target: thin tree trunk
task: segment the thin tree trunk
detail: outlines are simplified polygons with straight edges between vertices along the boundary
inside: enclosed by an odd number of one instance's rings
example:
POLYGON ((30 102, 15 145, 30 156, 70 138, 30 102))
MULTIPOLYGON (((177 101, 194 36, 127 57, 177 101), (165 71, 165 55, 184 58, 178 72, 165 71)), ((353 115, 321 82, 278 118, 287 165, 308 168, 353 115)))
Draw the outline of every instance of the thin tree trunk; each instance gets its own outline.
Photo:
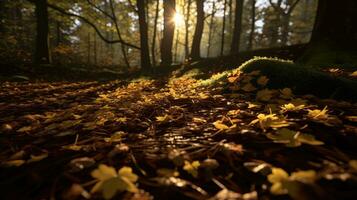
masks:
POLYGON ((60 21, 56 21, 56 46, 59 46, 61 43, 62 38, 61 29, 61 23, 60 21))
POLYGON ((87 54, 88 52, 87 57, 87 62, 90 66, 91 60, 91 34, 92 33, 88 32, 88 36, 87 47, 87 52, 88 50, 87 54))
POLYGON ((251 19, 250 30, 248 44, 247 50, 252 50, 253 48, 253 43, 255 34, 255 30, 256 16, 255 17, 256 13, 256 0, 252 0, 251 3, 251 19))
POLYGON ((40 64, 50 64, 52 61, 50 52, 49 41, 49 28, 48 15, 47 4, 47 0, 36 0, 35 3, 36 9, 35 9, 37 25, 36 47, 35 56, 35 63, 40 64))
POLYGON ((173 41, 175 30, 175 24, 173 20, 175 13, 176 1, 174 0, 165 0, 164 3, 164 30, 163 37, 161 45, 161 66, 170 66, 172 63, 172 51, 173 41))
POLYGON ((212 1, 212 11, 210 20, 209 29, 208 43, 207 48, 207 57, 211 56, 210 55, 210 52, 212 39, 214 24, 215 13, 216 11, 215 1, 212 1))
POLYGON ((197 19, 195 31, 192 44, 191 55, 192 60, 197 60, 201 58, 201 51, 200 51, 202 36, 204 28, 204 0, 196 0, 197 8, 197 19))
POLYGON ((176 31, 176 38, 175 45, 174 62, 178 62, 178 58, 177 60, 178 54, 178 50, 179 40, 179 36, 180 32, 178 28, 176 31))
POLYGON ((159 15, 159 10, 160 0, 156 0, 156 7, 155 14, 154 25, 153 34, 151 50, 152 56, 152 61, 153 67, 156 67, 156 47, 157 31, 157 26, 159 15))
POLYGON ((233 33, 233 37, 231 45, 231 49, 230 53, 232 54, 236 54, 239 53, 240 43, 240 39, 242 27, 242 20, 243 12, 244 0, 236 0, 235 17, 235 24, 233 33))
POLYGON ((221 45, 220 56, 223 56, 224 54, 225 40, 225 36, 226 20, 226 16, 227 4, 227 0, 224 0, 224 4, 223 17, 221 37, 221 45))
POLYGON ((148 27, 146 19, 145 4, 144 0, 139 1, 139 0, 137 2, 138 13, 139 19, 140 37, 141 51, 140 49, 141 59, 141 69, 147 72, 151 70, 150 54, 149 50, 148 37, 148 27))
POLYGON ((189 33, 190 23, 189 25, 190 13, 192 12, 190 12, 192 1, 193 0, 188 0, 187 5, 186 15, 185 24, 185 59, 188 59, 190 54, 189 49, 189 33))
POLYGON ((94 54, 94 64, 96 67, 97 63, 97 41, 96 34, 94 31, 93 35, 93 39, 94 39, 93 43, 95 44, 93 44, 94 50, 93 48, 94 54))

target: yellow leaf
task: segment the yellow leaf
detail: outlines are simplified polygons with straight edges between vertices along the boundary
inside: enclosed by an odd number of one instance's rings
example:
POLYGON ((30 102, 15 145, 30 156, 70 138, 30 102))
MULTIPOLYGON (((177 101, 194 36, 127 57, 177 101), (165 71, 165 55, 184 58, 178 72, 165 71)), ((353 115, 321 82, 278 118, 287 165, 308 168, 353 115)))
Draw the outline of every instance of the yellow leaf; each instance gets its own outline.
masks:
POLYGON ((183 167, 183 169, 193 176, 193 177, 197 178, 198 174, 198 169, 200 165, 200 162, 198 161, 193 161, 191 164, 189 161, 185 161, 185 163, 183 167))
POLYGON ((266 76, 260 76, 257 81, 257 84, 263 87, 266 86, 269 80, 266 76))
POLYGON ((284 119, 285 118, 280 118, 278 117, 274 114, 269 114, 267 115, 263 114, 259 114, 256 119, 251 122, 250 125, 258 124, 261 129, 265 131, 266 129, 271 128, 277 128, 286 127, 290 125, 291 124, 284 119))
POLYGON ((23 160, 9 160, 11 161, 6 161, 0 164, 3 166, 6 167, 18 167, 24 164, 26 162, 23 160))
POLYGON ((230 76, 229 78, 228 76, 228 81, 229 83, 233 83, 237 81, 236 80, 240 77, 238 76, 230 76))
POLYGON ((213 123, 213 124, 215 127, 216 128, 220 130, 226 130, 230 128, 226 125, 222 123, 223 122, 219 120, 213 123))
POLYGON ((256 86, 255 88, 250 82, 246 84, 241 88, 241 89, 246 92, 251 92, 257 90, 256 86))
POLYGON ((350 76, 355 77, 357 77, 357 71, 356 71, 351 74, 350 75, 350 76))
POLYGON ((170 116, 166 114, 163 116, 157 116, 156 119, 157 122, 166 122, 170 120, 170 116))
POLYGON ((287 189, 284 188, 282 182, 287 181, 289 177, 289 174, 284 170, 280 168, 273 168, 272 171, 272 173, 267 177, 269 182, 273 184, 272 185, 270 189, 271 193, 276 195, 285 194, 288 192, 287 189))
POLYGON ((323 110, 316 109, 312 110, 308 110, 308 117, 313 119, 320 120, 326 120, 330 117, 329 116, 327 113, 328 111, 326 106, 323 110))
POLYGON ((281 106, 281 110, 284 112, 294 111, 298 111, 304 109, 305 107, 305 105, 303 105, 295 106, 294 104, 290 103, 286 104, 285 104, 281 106))
POLYGON ((91 191, 93 193, 100 191, 102 191, 103 196, 105 199, 109 199, 113 198, 118 191, 120 192, 125 191, 134 192, 138 192, 138 188, 133 184, 137 181, 138 177, 136 174, 132 173, 132 169, 129 167, 122 167, 117 173, 115 169, 115 168, 107 166, 107 165, 102 164, 97 167, 99 168, 91 172, 92 177, 97 179, 98 181, 94 186, 91 191))

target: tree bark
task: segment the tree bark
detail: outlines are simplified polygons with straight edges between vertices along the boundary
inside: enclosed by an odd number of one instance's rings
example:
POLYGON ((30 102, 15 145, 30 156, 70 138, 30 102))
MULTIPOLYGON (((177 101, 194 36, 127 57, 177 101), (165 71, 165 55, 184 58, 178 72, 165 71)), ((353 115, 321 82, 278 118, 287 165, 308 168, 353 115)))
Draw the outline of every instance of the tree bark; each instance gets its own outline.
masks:
POLYGON ((188 0, 187 5, 186 15, 185 22, 185 59, 188 59, 190 54, 189 49, 189 30, 190 26, 189 22, 190 16, 190 12, 192 1, 193 0, 188 0))
POLYGON ((326 43, 334 47, 340 48, 347 50, 356 50, 357 46, 357 28, 356 24, 357 20, 357 1, 353 0, 344 0, 340 1, 330 0, 320 0, 318 4, 318 9, 315 24, 311 38, 311 43, 326 43))
POLYGON ((223 56, 224 52, 225 42, 225 34, 226 16, 227 4, 227 0, 224 0, 224 4, 223 17, 221 37, 221 45, 220 56, 223 56))
POLYGON ((251 19, 250 30, 248 44, 247 50, 252 50, 253 48, 253 43, 255 34, 255 30, 256 16, 255 17, 256 13, 256 0, 252 0, 251 3, 251 19))
POLYGON ((357 1, 353 0, 345 0, 341 1, 329 0, 320 0, 318 3, 318 9, 314 27, 309 45, 303 55, 299 60, 299 62, 312 65, 350 64, 355 65, 357 64, 357 28, 356 24, 357 20, 357 1))
POLYGON ((235 54, 239 53, 240 43, 240 39, 242 27, 242 20, 243 12, 244 0, 236 0, 235 17, 234 27, 233 36, 231 47, 231 54, 235 54))
POLYGON ((156 0, 156 5, 155 16, 154 23, 153 34, 151 50, 152 56, 152 61, 153 67, 156 67, 156 47, 157 31, 157 26, 159 15, 159 10, 160 0, 156 0))
POLYGON ((50 64, 52 61, 50 52, 49 41, 49 28, 48 15, 47 4, 47 0, 36 0, 35 3, 35 8, 37 27, 36 45, 35 56, 35 63, 38 64, 50 64))
POLYGON ((172 63, 172 59, 173 53, 172 51, 174 34, 175 32, 175 23, 174 21, 176 2, 175 0, 165 0, 164 3, 164 30, 163 37, 161 45, 161 66, 170 66, 172 63))
POLYGON ((201 53, 200 49, 203 31, 204 29, 204 0, 196 0, 197 8, 197 19, 195 31, 193 39, 191 52, 191 56, 190 56, 192 60, 197 60, 201 58, 201 53))
POLYGON ((210 56, 210 52, 212 40, 214 26, 214 22, 215 14, 216 10, 215 1, 212 1, 212 10, 210 22, 209 27, 208 46, 207 44, 207 57, 209 57, 210 56))
POLYGON ((148 72, 151 68, 150 56, 149 47, 148 40, 149 42, 148 35, 148 28, 145 9, 145 1, 143 0, 137 0, 137 6, 139 19, 140 39, 140 43, 141 51, 140 49, 141 59, 141 69, 148 72))

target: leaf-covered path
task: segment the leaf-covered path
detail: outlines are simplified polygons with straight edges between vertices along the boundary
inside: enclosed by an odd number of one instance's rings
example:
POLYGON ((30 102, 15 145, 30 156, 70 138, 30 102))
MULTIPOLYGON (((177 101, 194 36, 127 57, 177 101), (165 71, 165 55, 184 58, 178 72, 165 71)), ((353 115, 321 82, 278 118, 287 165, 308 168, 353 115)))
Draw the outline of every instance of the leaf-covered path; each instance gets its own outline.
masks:
MULTIPOLYGON (((355 199, 357 195, 357 151, 357 104, 331 100, 322 100, 312 96, 296 97, 287 89, 278 91, 262 90, 255 96, 253 85, 244 85, 242 93, 224 93, 221 87, 211 88, 197 87, 197 80, 181 78, 168 81, 141 80, 136 82, 113 81, 108 83, 90 82, 69 83, 65 82, 51 83, 3 83, 0 88, 0 123, 1 127, 0 140, 0 188, 2 199, 96 199, 113 197, 116 193, 118 198, 133 199, 284 199, 292 197, 299 199, 355 199), (259 94, 265 102, 259 102, 259 94), (98 188, 92 189, 95 184, 98 188)), ((258 84, 267 82, 264 77, 259 77, 258 84)), ((229 82, 235 82, 237 78, 231 77, 229 82)))

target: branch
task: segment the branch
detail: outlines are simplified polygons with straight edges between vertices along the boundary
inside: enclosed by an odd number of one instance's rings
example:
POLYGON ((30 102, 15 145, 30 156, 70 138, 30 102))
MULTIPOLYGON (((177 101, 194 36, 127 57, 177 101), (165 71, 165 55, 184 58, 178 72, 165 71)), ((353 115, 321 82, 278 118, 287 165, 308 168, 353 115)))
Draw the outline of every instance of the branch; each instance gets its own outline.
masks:
POLYGON ((99 11, 107 17, 111 19, 112 20, 113 20, 113 16, 112 16, 98 6, 96 5, 92 2, 90 1, 92 0, 87 0, 88 4, 90 5, 99 11))
POLYGON ((297 5, 298 4, 300 0, 296 0, 289 9, 288 12, 288 14, 292 14, 291 13, 297 5))
POLYGON ((124 41, 122 39, 116 40, 109 40, 106 38, 105 38, 96 25, 86 18, 82 16, 69 12, 55 5, 47 3, 47 6, 52 9, 57 11, 65 15, 75 17, 80 19, 84 22, 91 26, 96 32, 101 39, 107 43, 112 44, 116 43, 120 43, 129 47, 136 49, 140 49, 141 48, 137 46, 124 41))

